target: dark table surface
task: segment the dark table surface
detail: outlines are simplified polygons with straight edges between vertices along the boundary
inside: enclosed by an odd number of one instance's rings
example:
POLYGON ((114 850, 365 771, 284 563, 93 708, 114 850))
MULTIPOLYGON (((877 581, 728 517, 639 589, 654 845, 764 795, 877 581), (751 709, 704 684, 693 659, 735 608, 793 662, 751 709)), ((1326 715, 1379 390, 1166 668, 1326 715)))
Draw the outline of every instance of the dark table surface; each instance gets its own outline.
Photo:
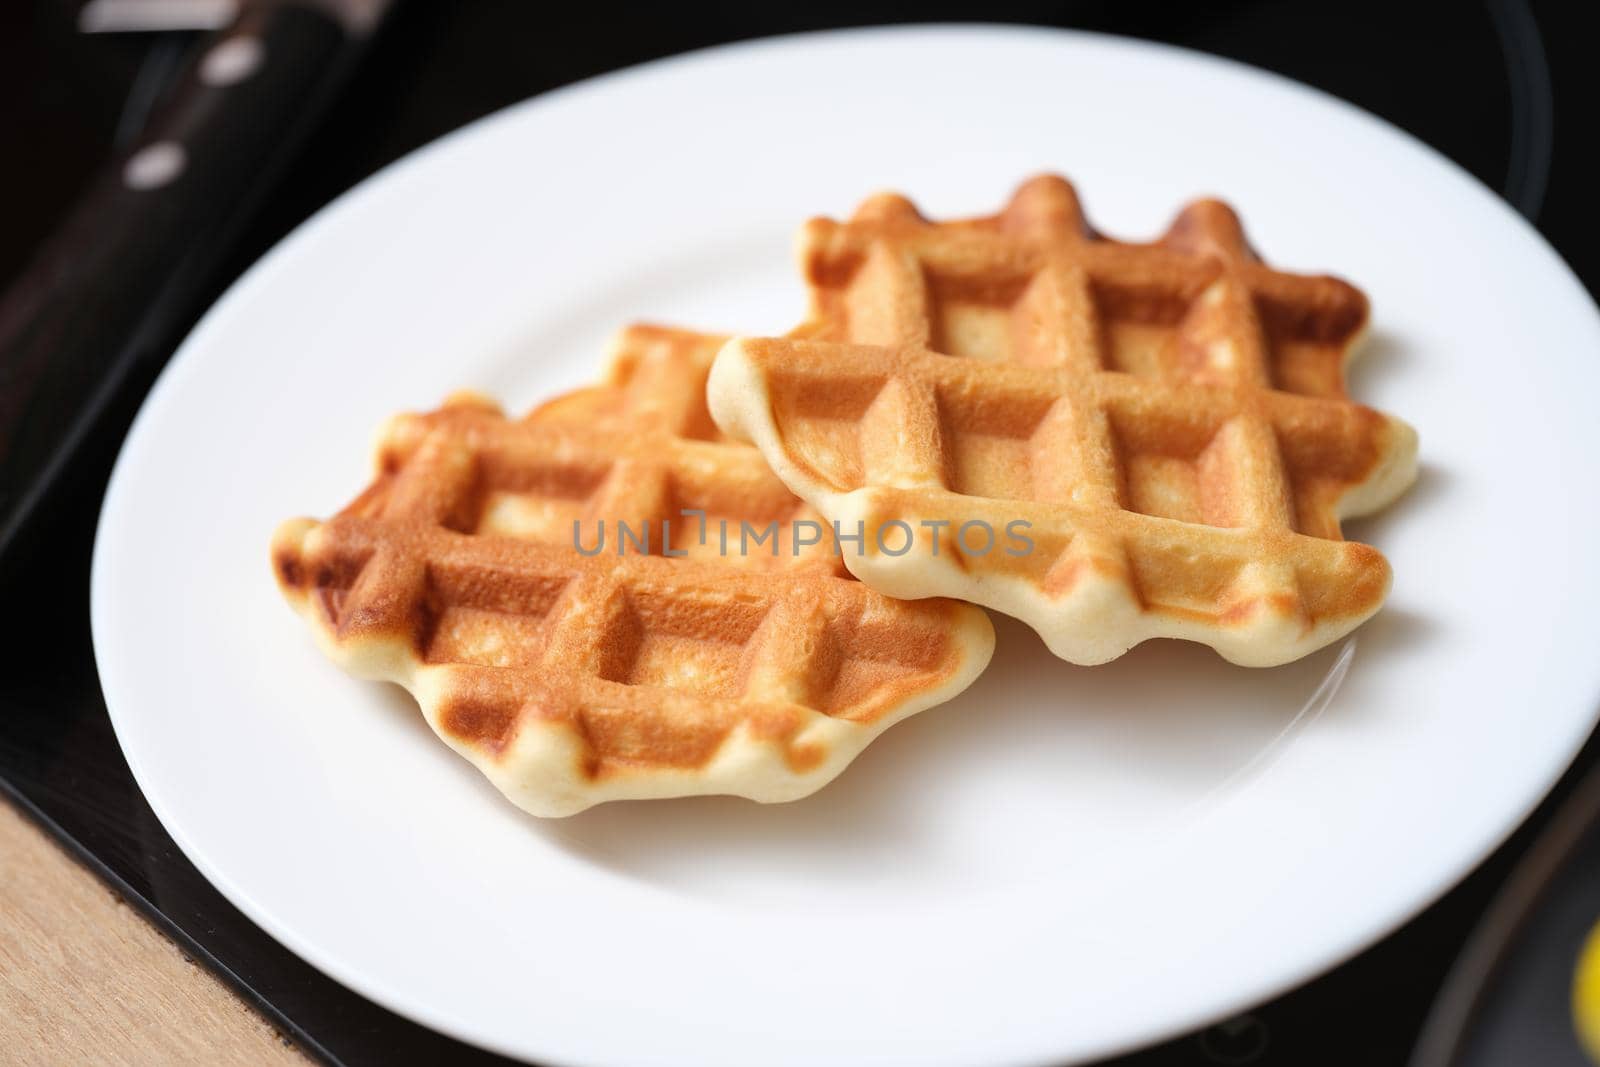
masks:
MULTIPOLYGON (((415 1026, 341 989, 271 941, 218 896, 177 851, 130 779, 99 696, 87 620, 88 558, 101 492, 123 432, 163 357, 180 338, 176 332, 139 371, 24 539, 0 564, 0 591, 26 624, 14 629, 0 681, 0 787, 196 956, 214 968, 313 1054, 348 1063, 491 1059, 415 1026)), ((1537 224, 1594 293, 1600 274, 1590 190, 1599 176, 1585 126, 1600 83, 1578 4, 1164 4, 1084 2, 1051 4, 923 5, 916 21, 974 19, 1056 25, 1150 38, 1224 55, 1300 79, 1365 107, 1427 141, 1503 195, 1537 224)), ((545 4, 415 0, 398 8, 357 75, 263 209, 244 227, 195 314, 253 260, 323 203, 388 162, 460 124, 541 91, 636 62, 724 41, 820 28, 907 21, 898 8, 861 4, 786 13, 743 4, 713 15, 660 6, 629 13, 594 7, 554 22, 545 4)), ((134 135, 195 38, 179 36, 87 38, 73 31, 76 5, 62 0, 20 0, 0 7, 0 152, 0 286, 12 280, 113 148, 134 135)), ((1593 741, 1535 818, 1464 883, 1380 945, 1304 987, 1227 1024, 1115 1062, 1126 1067, 1215 1064, 1330 1065, 1404 1063, 1433 997, 1468 933, 1554 806, 1600 758, 1593 741)))

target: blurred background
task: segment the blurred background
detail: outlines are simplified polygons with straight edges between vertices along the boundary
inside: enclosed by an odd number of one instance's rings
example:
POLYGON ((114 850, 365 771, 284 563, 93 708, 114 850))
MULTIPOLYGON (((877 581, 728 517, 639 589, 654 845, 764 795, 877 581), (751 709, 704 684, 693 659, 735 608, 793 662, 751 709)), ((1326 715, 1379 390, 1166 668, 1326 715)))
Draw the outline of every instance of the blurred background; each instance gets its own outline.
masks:
MULTIPOLYGON (((240 0, 14 0, 0 9, 0 139, 11 165, 0 172, 0 290, 21 278, 28 265, 88 272, 85 250, 111 257, 127 213, 104 203, 76 222, 76 249, 42 248, 99 180, 104 185, 136 156, 148 180, 171 158, 138 156, 149 144, 198 137, 185 178, 189 193, 162 201, 163 236, 133 235, 142 266, 100 283, 126 320, 139 326, 139 351, 122 352, 137 395, 197 316, 248 264, 327 201, 396 158, 472 120, 538 93, 625 66, 718 43, 828 28, 919 21, 993 21, 1058 26, 1162 41, 1228 57, 1305 82, 1375 113, 1430 144, 1503 195, 1536 224, 1593 290, 1600 258, 1585 238, 1596 166, 1573 122, 1582 123, 1599 81, 1589 58, 1583 5, 1507 0, 1413 3, 1195 3, 1105 2, 877 5, 650 7, 622 15, 609 9, 550 12, 515 0, 313 0, 307 5, 243 4, 264 22, 273 8, 304 6, 350 17, 355 32, 335 31, 336 18, 277 19, 267 36, 274 60, 235 85, 225 84, 229 66, 199 72, 209 34, 159 27, 224 22, 240 0), (174 274, 174 246, 182 246, 183 276, 158 293, 153 280, 174 274)), ((25 391, 0 396, 0 424, 25 391)), ((134 330, 109 322, 109 332, 125 340, 134 330)), ((87 348, 105 347, 107 338, 79 338, 87 348)), ((235 76, 252 58, 233 54, 235 76)), ((1094 106, 1090 101, 1059 101, 1060 108, 1094 106)), ((0 474, 0 505, 11 480, 0 474)), ((0 521, 0 551, 10 535, 0 521)), ((90 329, 71 322, 57 331, 90 329)))
MULTIPOLYGON (((279 28, 298 56, 292 80, 245 107, 206 93, 250 73, 252 57, 236 55, 197 76, 195 65, 210 40, 199 24, 226 17, 225 4, 171 0, 11 0, 0 8, 0 291, 10 290, 11 321, 0 315, 0 340, 63 267, 51 239, 107 178, 159 182, 171 158, 141 152, 173 131, 200 131, 237 159, 253 161, 204 185, 205 202, 172 209, 183 252, 169 276, 99 279, 133 304, 109 328, 119 370, 98 396, 79 436, 51 449, 68 457, 0 560, 7 600, 38 605, 37 625, 12 648, 15 665, 0 682, 0 790, 307 1052, 338 1062, 424 1062, 468 1051, 360 1000, 300 963, 234 912, 177 853, 131 783, 99 701, 85 613, 89 542, 109 464, 144 391, 196 317, 253 261, 320 206, 394 159, 469 121, 540 92, 632 64, 705 46, 781 33, 913 21, 998 21, 1058 26, 1151 39, 1228 57, 1308 83, 1386 118, 1457 162, 1531 220, 1595 293, 1600 276, 1592 206, 1599 173, 1588 127, 1600 87, 1584 5, 1549 3, 1186 3, 1099 2, 812 6, 793 12, 766 5, 562 9, 516 0, 397 0, 370 30, 279 28), (292 116, 271 108, 294 90, 292 116)), ((1117 1062, 1123 1065, 1404 1063, 1465 940, 1595 756, 1594 743, 1532 822, 1467 882, 1384 944, 1307 987, 1220 1027, 1117 1062)), ((1565 1028, 1563 998, 1555 1014, 1497 1023, 1492 1000, 1472 1000, 1479 1027, 1513 1026, 1512 1049, 1538 1028, 1565 1028)), ((27 380, 17 363, 0 363, 0 420, 17 417, 27 380)), ((82 250, 121 224, 95 215, 78 223, 71 263, 92 261, 82 250)), ((31 414, 64 427, 80 415, 65 391, 31 414)), ((1039 123, 1049 124, 1051 109, 1094 106, 1094 101, 1041 102, 1039 123)), ((1556 955, 1575 950, 1570 929, 1552 941, 1556 955)), ((381 5, 351 1, 327 7, 375 12, 381 5)))
MULTIPOLYGON (((923 21, 993 21, 1053 25, 1160 40, 1237 59, 1303 81, 1374 112, 1431 144, 1495 189, 1510 191, 1587 281, 1600 261, 1571 231, 1588 207, 1594 164, 1576 125, 1566 140, 1551 135, 1559 120, 1583 124, 1597 87, 1583 5, 1556 3, 1270 3, 1091 2, 887 5, 807 5, 803 12, 762 5, 653 6, 623 15, 608 8, 564 12, 559 20, 538 5, 509 0, 402 3, 392 8, 369 54, 319 122, 316 132, 239 249, 247 263, 311 211, 376 169, 444 132, 530 95, 624 66, 721 42, 835 27, 923 21)), ((0 141, 13 163, 0 178, 9 205, 0 234, 0 284, 13 278, 103 161, 137 136, 200 35, 179 33, 81 33, 78 0, 12 0, 0 13, 0 141)))

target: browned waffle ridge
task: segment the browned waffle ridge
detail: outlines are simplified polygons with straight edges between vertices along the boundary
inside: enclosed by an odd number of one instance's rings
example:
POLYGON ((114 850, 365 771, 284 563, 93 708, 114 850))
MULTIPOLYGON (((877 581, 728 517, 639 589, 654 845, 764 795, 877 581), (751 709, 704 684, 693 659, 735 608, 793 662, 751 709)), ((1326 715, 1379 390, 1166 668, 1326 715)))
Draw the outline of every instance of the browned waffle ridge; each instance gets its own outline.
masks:
POLYGON ((872 197, 846 224, 814 219, 801 232, 799 256, 813 302, 808 321, 786 338, 735 338, 718 357, 708 386, 711 413, 730 435, 754 442, 787 486, 845 529, 870 531, 863 552, 844 554, 848 568, 871 587, 898 597, 950 596, 1002 610, 1032 624, 1059 657, 1085 664, 1107 661, 1151 636, 1202 641, 1239 664, 1265 666, 1291 661, 1345 634, 1379 608, 1391 583, 1388 563, 1375 548, 1341 540, 1340 519, 1380 509, 1406 489, 1415 477, 1416 437, 1410 426, 1347 399, 1343 367, 1369 319, 1366 297, 1342 280, 1273 271, 1251 251, 1234 211, 1218 201, 1196 201, 1151 245, 1105 239, 1088 225, 1071 184, 1049 175, 1025 183, 998 216, 933 224, 897 194, 872 197), (954 535, 965 522, 986 522, 1006 549, 1022 550, 1003 530, 1020 519, 1033 548, 1016 556, 987 544, 976 526, 965 549, 954 535), (881 552, 871 533, 894 519, 912 526, 920 541, 901 556, 881 552))
POLYGON ((536 815, 567 815, 603 800, 727 792, 769 802, 793 799, 819 789, 892 722, 954 696, 982 670, 992 649, 993 632, 980 609, 946 600, 908 604, 878 595, 844 574, 826 547, 722 556, 683 523, 672 544, 688 557, 663 556, 658 523, 691 506, 716 517, 787 520, 805 512, 750 447, 723 439, 704 410, 703 381, 722 338, 657 327, 633 327, 620 334, 607 382, 557 399, 517 422, 482 397, 461 394, 436 413, 396 417, 379 436, 376 480, 349 507, 327 522, 291 520, 274 536, 273 561, 280 586, 334 660, 354 674, 401 683, 413 693, 438 736, 479 767, 513 802, 536 815), (655 528, 651 553, 583 555, 572 546, 573 521, 586 525, 584 545, 593 548, 599 518, 655 528))

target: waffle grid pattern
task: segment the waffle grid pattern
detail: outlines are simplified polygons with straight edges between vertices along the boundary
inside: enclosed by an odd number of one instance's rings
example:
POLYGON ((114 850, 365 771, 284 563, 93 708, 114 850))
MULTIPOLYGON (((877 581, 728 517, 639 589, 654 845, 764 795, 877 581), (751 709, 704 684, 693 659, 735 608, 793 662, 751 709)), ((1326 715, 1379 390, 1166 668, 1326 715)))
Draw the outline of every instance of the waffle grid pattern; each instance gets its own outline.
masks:
POLYGON ((1414 474, 1415 436, 1407 426, 1347 400, 1342 368, 1368 317, 1365 297, 1341 280, 1273 272, 1250 251, 1234 213, 1216 201, 1192 204, 1157 244, 1132 246, 1095 235, 1067 182, 1046 177, 1025 185, 998 217, 932 224, 901 196, 874 197, 846 225, 816 219, 802 233, 801 260, 814 295, 811 319, 786 339, 737 339, 721 356, 712 378, 712 407, 720 425, 757 443, 784 481, 831 519, 873 530, 895 518, 923 530, 925 543, 898 558, 869 551, 846 562, 866 583, 897 596, 953 595, 1018 615, 1041 632, 1059 656, 1086 664, 1110 659, 1149 636, 1204 640, 1234 661, 1260 666, 1295 658, 1345 632, 1376 610, 1388 589, 1389 567, 1377 550, 1341 540, 1339 517, 1373 510, 1403 490, 1414 474), (1027 558, 972 551, 951 534, 974 520, 996 529, 1026 521, 1034 548, 1027 558))
POLYGON ((791 799, 820 787, 893 720, 954 695, 982 669, 993 634, 977 608, 943 602, 909 605, 883 598, 841 573, 827 549, 737 559, 663 555, 658 522, 692 506, 720 515, 790 518, 801 509, 752 448, 719 439, 703 405, 703 381, 720 339, 656 328, 635 328, 623 334, 608 384, 562 397, 516 422, 481 397, 459 396, 437 413, 393 419, 379 440, 377 481, 347 509, 324 525, 301 519, 280 528, 274 551, 279 580, 337 660, 358 673, 397 681, 414 691, 435 729, 523 807, 538 814, 567 814, 603 799, 731 791, 763 800, 791 799), (622 517, 656 530, 649 554, 607 547, 587 558, 571 547, 572 524, 622 517))

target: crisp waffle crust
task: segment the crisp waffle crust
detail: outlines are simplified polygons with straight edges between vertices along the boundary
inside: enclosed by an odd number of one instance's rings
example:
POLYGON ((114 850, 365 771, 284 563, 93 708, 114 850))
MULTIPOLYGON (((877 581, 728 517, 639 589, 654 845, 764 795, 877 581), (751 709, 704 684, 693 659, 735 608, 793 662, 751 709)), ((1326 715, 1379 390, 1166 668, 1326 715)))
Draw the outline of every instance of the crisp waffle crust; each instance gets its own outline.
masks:
POLYGON ((797 799, 824 785, 888 725, 960 693, 982 670, 993 648, 993 631, 981 609, 949 601, 906 603, 877 594, 846 574, 826 545, 726 555, 679 512, 702 509, 710 520, 784 521, 811 514, 771 473, 753 448, 723 438, 705 410, 704 382, 721 338, 655 327, 634 327, 620 334, 606 383, 556 399, 522 420, 510 420, 485 398, 461 394, 437 412, 392 419, 379 436, 376 480, 349 507, 324 524, 303 518, 283 524, 273 539, 273 561, 279 584, 332 659, 356 675, 398 682, 414 694, 433 729, 523 809, 542 816, 564 816, 605 800, 726 792, 768 802, 797 799), (650 551, 616 551, 616 521, 655 533, 650 551), (592 556, 574 548, 574 522, 586 551, 597 545, 602 519, 612 540, 592 556), (677 527, 668 556, 661 541, 663 519, 677 527))
POLYGON ((996 216, 945 223, 928 222, 904 197, 880 194, 844 223, 814 219, 801 232, 798 256, 812 296, 809 320, 785 338, 735 338, 717 357, 707 389, 711 413, 723 431, 755 444, 785 485, 846 531, 869 531, 860 552, 845 552, 848 569, 876 590, 901 598, 954 597, 1000 610, 1033 625, 1057 656, 1082 664, 1104 663, 1149 637, 1183 638, 1205 643, 1235 663, 1262 667, 1292 661, 1347 633, 1379 608, 1390 586, 1390 565, 1375 548, 1342 540, 1339 520, 1384 507, 1416 477, 1416 435, 1410 426, 1347 399, 1343 367, 1367 324, 1367 299, 1344 281, 1272 271, 1251 250, 1233 211, 1215 200, 1191 203, 1158 242, 1138 245, 1107 239, 1088 226, 1071 185, 1057 177, 1026 182, 996 216), (872 534, 897 521, 917 535, 910 550, 890 555, 872 534))

